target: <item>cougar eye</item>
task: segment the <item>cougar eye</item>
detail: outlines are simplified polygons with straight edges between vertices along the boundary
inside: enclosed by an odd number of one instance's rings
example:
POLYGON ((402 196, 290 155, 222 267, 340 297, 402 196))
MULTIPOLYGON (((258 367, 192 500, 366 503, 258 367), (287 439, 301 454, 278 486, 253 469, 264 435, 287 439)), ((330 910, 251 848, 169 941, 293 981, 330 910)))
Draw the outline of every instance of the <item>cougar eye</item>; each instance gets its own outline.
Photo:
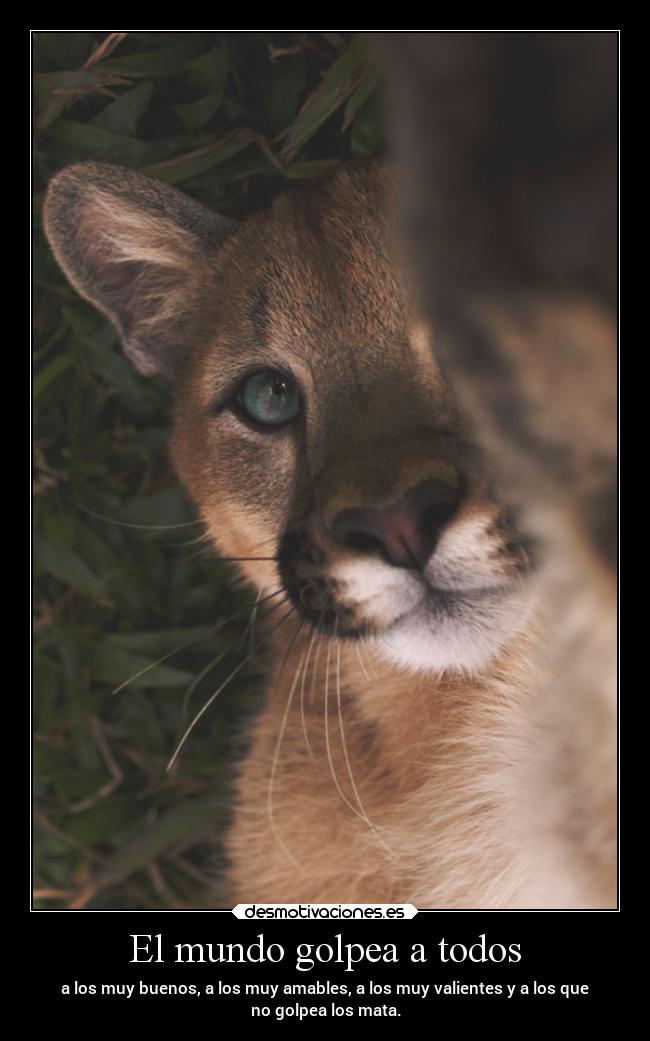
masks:
POLYGON ((276 370, 269 369, 259 371, 246 378, 239 389, 238 402, 241 408, 250 419, 263 426, 276 427, 286 424, 295 418, 300 413, 300 398, 296 383, 290 375, 276 370))

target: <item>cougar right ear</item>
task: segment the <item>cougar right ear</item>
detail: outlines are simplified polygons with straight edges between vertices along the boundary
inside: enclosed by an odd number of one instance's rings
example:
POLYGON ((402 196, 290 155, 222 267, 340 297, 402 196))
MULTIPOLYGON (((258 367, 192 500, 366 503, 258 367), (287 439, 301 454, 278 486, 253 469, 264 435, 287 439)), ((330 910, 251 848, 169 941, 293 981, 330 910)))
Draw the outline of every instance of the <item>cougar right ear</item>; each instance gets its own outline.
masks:
POLYGON ((196 292, 209 268, 209 263, 235 225, 171 187, 135 171, 108 163, 86 162, 67 167, 54 177, 49 186, 44 207, 45 230, 57 261, 78 292, 107 315, 119 331, 126 353, 141 372, 161 374, 172 380, 184 355, 186 329, 196 292))

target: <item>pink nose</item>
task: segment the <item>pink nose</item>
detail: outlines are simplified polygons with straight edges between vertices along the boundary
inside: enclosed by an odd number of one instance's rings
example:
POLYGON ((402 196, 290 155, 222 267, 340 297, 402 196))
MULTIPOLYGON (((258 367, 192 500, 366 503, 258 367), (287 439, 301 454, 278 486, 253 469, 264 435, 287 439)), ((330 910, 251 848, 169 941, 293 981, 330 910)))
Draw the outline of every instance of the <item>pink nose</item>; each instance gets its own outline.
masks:
POLYGON ((370 555, 379 555, 395 567, 424 570, 434 550, 442 530, 454 514, 458 503, 458 489, 442 481, 430 480, 411 489, 397 502, 387 508, 346 508, 336 516, 332 525, 332 534, 336 542, 370 555))

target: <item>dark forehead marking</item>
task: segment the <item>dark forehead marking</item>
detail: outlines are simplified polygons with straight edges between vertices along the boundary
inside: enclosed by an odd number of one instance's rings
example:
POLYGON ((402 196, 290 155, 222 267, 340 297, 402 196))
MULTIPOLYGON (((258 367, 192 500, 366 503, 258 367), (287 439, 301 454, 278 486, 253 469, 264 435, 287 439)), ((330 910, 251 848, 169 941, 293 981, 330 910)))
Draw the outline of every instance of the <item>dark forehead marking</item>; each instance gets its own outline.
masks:
POLYGON ((404 330, 406 302, 391 252, 389 180, 371 165, 342 172, 325 184, 287 195, 276 201, 273 216, 283 231, 282 244, 276 242, 272 250, 272 263, 270 271, 271 304, 275 303, 301 327, 317 336, 324 349, 331 350, 330 337, 336 334, 365 341, 369 345, 385 340, 381 351, 404 330))
POLYGON ((269 297, 268 288, 265 282, 260 282, 255 287, 250 304, 249 309, 248 316, 253 329, 257 345, 261 346, 265 346, 268 341, 268 311, 269 297))

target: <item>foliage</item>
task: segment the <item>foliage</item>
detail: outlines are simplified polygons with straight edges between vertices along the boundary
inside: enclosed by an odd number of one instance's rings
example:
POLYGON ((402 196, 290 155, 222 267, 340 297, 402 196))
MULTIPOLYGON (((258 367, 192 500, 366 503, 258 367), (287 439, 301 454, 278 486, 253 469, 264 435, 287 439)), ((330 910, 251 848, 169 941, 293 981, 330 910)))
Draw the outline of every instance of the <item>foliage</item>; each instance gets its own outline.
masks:
POLYGON ((325 175, 337 161, 375 154, 382 138, 377 106, 377 67, 371 40, 346 34, 303 32, 113 32, 34 32, 36 308, 35 319, 35 684, 36 908, 139 908, 195 906, 218 857, 217 837, 227 822, 233 764, 245 744, 247 714, 256 708, 263 688, 264 662, 256 654, 200 722, 171 773, 164 768, 186 724, 246 652, 250 636, 245 629, 254 601, 227 565, 212 559, 193 511, 170 468, 166 449, 169 405, 163 386, 136 373, 122 356, 113 327, 77 296, 58 270, 42 235, 40 213, 47 180, 65 163, 100 157, 145 170, 228 215, 243 216, 298 180, 325 175), (115 695, 111 691, 131 677, 132 683, 115 695))

